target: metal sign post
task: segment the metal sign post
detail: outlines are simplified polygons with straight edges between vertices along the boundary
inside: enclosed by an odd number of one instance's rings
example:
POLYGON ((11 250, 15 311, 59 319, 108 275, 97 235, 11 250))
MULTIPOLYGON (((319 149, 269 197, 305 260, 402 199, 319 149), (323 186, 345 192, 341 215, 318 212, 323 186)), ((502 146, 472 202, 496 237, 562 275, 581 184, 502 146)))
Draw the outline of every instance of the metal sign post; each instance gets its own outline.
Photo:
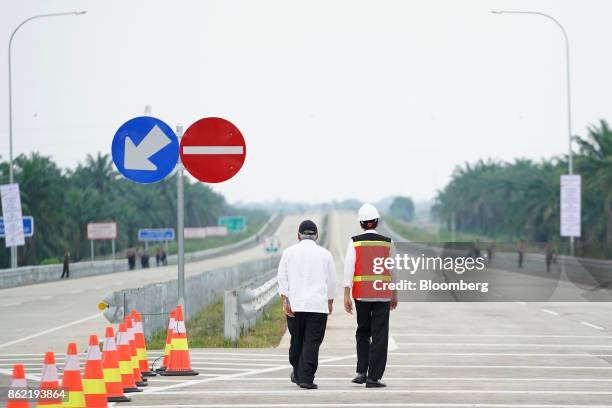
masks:
MULTIPOLYGON (((184 255, 184 177, 183 179, 184 168, 180 159, 177 165, 177 230, 178 260, 177 264, 178 268, 178 304, 185 308, 185 303, 184 299, 185 295, 184 255)), ((176 125, 176 134, 180 142, 183 135, 183 127, 180 125, 176 125)))
POLYGON ((91 261, 93 264, 94 260, 94 241, 92 238, 90 241, 90 249, 91 261))

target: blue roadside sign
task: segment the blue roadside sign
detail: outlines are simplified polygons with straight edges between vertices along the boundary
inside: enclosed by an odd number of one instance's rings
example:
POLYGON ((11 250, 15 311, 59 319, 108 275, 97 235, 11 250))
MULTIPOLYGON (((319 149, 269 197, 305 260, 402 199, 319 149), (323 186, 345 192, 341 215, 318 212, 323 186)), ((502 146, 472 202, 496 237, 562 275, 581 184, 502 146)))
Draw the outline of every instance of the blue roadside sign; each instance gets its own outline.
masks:
MULTIPOLYGON (((33 217, 29 216, 23 216, 23 224, 24 236, 27 237, 32 237, 34 233, 34 221, 33 217)), ((2 217, 0 217, 0 238, 5 238, 4 222, 2 217)))
POLYGON ((149 242, 154 241, 171 241, 175 239, 175 232, 173 228, 157 228, 153 229, 138 229, 138 241, 145 241, 149 242))
POLYGON ((153 117, 144 116, 131 119, 123 124, 117 131, 112 142, 112 155, 115 166, 121 174, 132 181, 145 184, 158 182, 171 173, 175 167, 179 156, 179 144, 178 139, 173 130, 165 122, 153 117))

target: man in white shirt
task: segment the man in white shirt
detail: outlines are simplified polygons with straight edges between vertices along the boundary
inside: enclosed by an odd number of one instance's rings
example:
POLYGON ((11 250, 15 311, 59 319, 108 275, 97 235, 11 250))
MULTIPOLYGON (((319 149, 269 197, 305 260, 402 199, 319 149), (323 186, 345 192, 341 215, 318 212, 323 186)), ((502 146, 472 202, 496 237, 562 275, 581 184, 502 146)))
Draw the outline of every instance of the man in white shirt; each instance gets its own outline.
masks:
POLYGON ((317 244, 318 232, 316 224, 312 221, 306 220, 299 225, 298 243, 288 248, 283 252, 278 269, 279 292, 284 302, 283 309, 287 317, 287 324, 291 337, 289 353, 289 360, 293 368, 290 380, 302 388, 309 389, 314 389, 318 388, 314 382, 314 376, 317 369, 319 348, 324 337, 328 315, 332 313, 333 300, 336 292, 336 275, 334 262, 331 253, 317 244))

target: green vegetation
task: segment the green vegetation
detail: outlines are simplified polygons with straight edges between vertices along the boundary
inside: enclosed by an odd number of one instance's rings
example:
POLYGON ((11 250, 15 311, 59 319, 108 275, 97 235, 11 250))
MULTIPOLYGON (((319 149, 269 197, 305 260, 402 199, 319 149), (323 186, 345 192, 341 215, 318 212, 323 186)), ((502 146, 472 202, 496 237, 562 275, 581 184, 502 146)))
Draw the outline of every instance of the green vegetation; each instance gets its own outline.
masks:
MULTIPOLYGON (((282 301, 279 299, 269 306, 253 328, 243 335, 235 342, 224 339, 223 335, 224 329, 224 309, 223 300, 218 301, 203 310, 187 322, 189 347, 200 348, 234 347, 241 348, 266 348, 278 346, 286 330, 286 319, 282 309, 282 301)), ((148 349, 164 349, 166 336, 166 329, 156 333, 148 343, 148 349)))
MULTIPOLYGON (((439 229, 437 225, 429 224, 409 224, 390 217, 385 217, 384 222, 388 224, 391 229, 398 234, 408 240, 415 242, 427 243, 450 242, 452 241, 452 234, 451 230, 439 229)), ((477 240, 487 241, 487 237, 476 234, 461 232, 455 232, 455 241, 462 242, 471 242, 477 240)))
POLYGON ((392 216, 400 220, 409 222, 413 220, 415 211, 415 207, 413 202, 410 197, 405 197, 399 196, 394 198, 390 206, 389 211, 392 216))
MULTIPOLYGON (((89 243, 86 238, 86 223, 96 221, 113 220, 117 222, 119 235, 117 242, 118 255, 129 246, 138 246, 137 233, 138 228, 176 227, 176 177, 170 177, 158 183, 147 185, 137 184, 117 175, 109 155, 87 156, 85 162, 70 170, 61 169, 50 157, 34 153, 28 156, 20 155, 14 160, 15 180, 20 184, 23 214, 35 216, 35 236, 26 240, 26 245, 19 248, 19 265, 37 264, 48 258, 62 259, 65 249, 70 250, 72 262, 89 257, 89 243)), ((201 183, 191 182, 186 177, 185 190, 185 225, 194 227, 216 225, 218 216, 239 214, 247 216, 247 223, 251 225, 250 233, 267 219, 267 214, 260 210, 238 210, 229 205, 222 196, 201 183)), ((226 237, 200 241, 187 241, 187 250, 203 249, 210 246, 240 239, 236 234, 226 237)), ((107 255, 111 252, 110 242, 100 241, 96 243, 96 254, 107 255)), ((4 161, 0 163, 0 184, 8 183, 8 163, 4 161)), ((2 250, 0 254, 0 267, 7 267, 9 263, 9 250, 2 250)))
MULTIPOLYGON (((560 216, 560 175, 567 173, 567 157, 557 157, 537 163, 523 158, 510 163, 490 160, 465 165, 456 169, 449 184, 439 192, 432 210, 439 220, 445 223, 449 230, 453 212, 455 215, 457 231, 492 237, 508 237, 514 240, 524 239, 528 242, 560 242, 559 220, 560 216)), ((582 236, 577 242, 577 255, 612 257, 612 130, 604 120, 599 125, 590 127, 586 138, 574 137, 580 149, 574 157, 575 173, 582 175, 582 236)))

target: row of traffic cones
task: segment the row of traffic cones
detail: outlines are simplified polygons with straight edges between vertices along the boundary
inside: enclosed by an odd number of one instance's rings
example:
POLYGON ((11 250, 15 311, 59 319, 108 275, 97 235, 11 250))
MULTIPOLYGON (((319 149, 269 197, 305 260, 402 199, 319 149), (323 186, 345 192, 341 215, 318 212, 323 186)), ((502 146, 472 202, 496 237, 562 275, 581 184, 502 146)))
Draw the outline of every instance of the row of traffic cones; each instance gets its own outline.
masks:
MULTIPOLYGON (((71 342, 68 346, 61 384, 60 388, 54 353, 49 351, 45 354, 40 386, 36 405, 47 408, 63 407, 86 408, 106 408, 109 402, 126 402, 131 400, 124 394, 143 391, 139 388, 149 385, 146 378, 158 375, 149 369, 147 352, 141 316, 135 309, 119 326, 117 336, 111 326, 106 328, 104 344, 101 352, 97 335, 90 335, 86 364, 82 378, 76 344, 71 342)), ((164 354, 163 367, 158 370, 161 375, 198 375, 191 368, 182 306, 178 306, 171 314, 164 354)), ((14 364, 10 389, 16 391, 27 390, 24 364, 14 364)), ((21 408, 29 407, 28 399, 12 397, 7 402, 7 408, 21 408)))

